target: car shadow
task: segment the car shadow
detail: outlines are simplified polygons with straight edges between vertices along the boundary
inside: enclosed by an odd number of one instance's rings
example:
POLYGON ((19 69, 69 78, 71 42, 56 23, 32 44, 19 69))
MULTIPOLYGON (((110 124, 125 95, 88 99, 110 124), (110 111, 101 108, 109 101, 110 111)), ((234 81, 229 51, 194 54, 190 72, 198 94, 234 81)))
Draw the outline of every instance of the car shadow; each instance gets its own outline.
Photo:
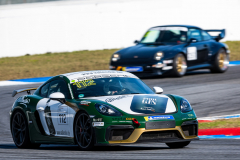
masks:
MULTIPOLYGON (((207 69, 205 70, 199 70, 189 71, 182 77, 187 77, 195 75, 205 75, 214 74, 212 73, 207 69)), ((145 78, 145 80, 150 79, 157 79, 172 78, 182 78, 180 77, 176 77, 169 74, 165 74, 167 75, 152 76, 144 77, 139 77, 139 78, 144 80, 145 78)))
MULTIPOLYGON (((131 145, 125 146, 119 146, 116 145, 112 146, 95 146, 93 150, 90 151, 128 151, 151 150, 167 149, 171 149, 170 148, 166 146, 167 147, 161 147, 163 146, 157 147, 147 146, 129 146, 131 145)), ((79 147, 76 145, 48 145, 44 144, 39 147, 40 148, 34 149, 20 149, 15 146, 15 144, 0 144, 0 149, 11 149, 28 150, 51 150, 62 151, 60 150, 69 151, 80 151, 79 147)))

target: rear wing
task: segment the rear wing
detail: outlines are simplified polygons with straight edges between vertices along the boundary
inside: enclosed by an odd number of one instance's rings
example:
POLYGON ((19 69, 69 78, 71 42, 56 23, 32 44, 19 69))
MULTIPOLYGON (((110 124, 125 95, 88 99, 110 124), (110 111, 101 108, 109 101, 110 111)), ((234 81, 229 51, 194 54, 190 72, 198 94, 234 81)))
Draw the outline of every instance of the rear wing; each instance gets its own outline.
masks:
POLYGON ((225 29, 221 29, 223 30, 203 30, 209 33, 213 39, 214 39, 218 42, 219 41, 225 37, 225 29), (216 36, 212 36, 209 32, 220 32, 220 34, 216 36))
POLYGON ((31 94, 31 90, 35 90, 38 88, 27 88, 25 89, 14 90, 13 92, 12 95, 13 98, 16 94, 27 91, 28 95, 31 94))

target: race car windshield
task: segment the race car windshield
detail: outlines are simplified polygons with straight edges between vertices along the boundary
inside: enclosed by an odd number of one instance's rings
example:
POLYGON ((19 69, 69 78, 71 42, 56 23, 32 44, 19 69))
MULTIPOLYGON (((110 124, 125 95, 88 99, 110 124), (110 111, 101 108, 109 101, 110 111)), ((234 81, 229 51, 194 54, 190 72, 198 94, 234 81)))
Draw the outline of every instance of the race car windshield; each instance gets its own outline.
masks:
POLYGON ((174 43, 183 43, 187 42, 187 33, 188 29, 185 27, 154 27, 156 28, 151 28, 151 29, 147 31, 141 40, 140 43, 147 44, 157 44, 174 43))
POLYGON ((111 95, 115 95, 136 94, 154 94, 154 92, 144 83, 139 79, 134 78, 122 77, 115 77, 111 78, 103 78, 93 79, 78 81, 71 83, 71 87, 74 95, 74 98, 77 99, 85 97, 107 96, 111 95))

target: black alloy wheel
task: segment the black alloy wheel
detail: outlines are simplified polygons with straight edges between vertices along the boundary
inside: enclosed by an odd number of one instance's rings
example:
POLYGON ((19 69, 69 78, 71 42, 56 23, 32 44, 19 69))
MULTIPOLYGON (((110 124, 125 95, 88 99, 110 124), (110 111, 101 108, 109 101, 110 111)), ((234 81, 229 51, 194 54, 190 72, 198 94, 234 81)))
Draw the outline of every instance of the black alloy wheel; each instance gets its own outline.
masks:
POLYGON ((187 141, 185 142, 180 142, 170 143, 166 143, 167 146, 171 148, 182 148, 190 144, 191 141, 187 141))
POLYGON ((30 142, 30 138, 29 136, 27 120, 24 114, 20 111, 16 111, 13 116, 12 120, 11 129, 13 140, 15 144, 18 148, 37 148, 42 144, 34 144, 30 142))
POLYGON ((81 150, 91 150, 94 146, 94 129, 93 129, 91 120, 88 114, 87 114, 83 112, 79 114, 78 114, 76 118, 75 125, 75 139, 79 146, 81 150))

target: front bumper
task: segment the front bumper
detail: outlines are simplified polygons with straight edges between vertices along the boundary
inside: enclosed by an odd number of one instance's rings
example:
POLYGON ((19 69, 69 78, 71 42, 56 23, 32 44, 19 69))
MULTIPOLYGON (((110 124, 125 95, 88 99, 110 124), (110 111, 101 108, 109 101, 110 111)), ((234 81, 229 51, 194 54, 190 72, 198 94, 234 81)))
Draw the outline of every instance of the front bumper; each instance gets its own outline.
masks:
POLYGON ((166 73, 167 73, 172 70, 173 66, 172 65, 173 61, 171 60, 167 60, 157 63, 149 64, 145 64, 131 65, 133 64, 125 65, 127 64, 121 65, 113 65, 109 66, 109 69, 114 70, 122 71, 126 71, 131 73, 136 75, 140 77, 157 76, 162 75, 166 73), (128 67, 142 67, 142 71, 136 72, 128 71, 127 68, 128 67))
POLYGON ((109 144, 126 143, 144 142, 162 142, 160 143, 176 142, 187 141, 199 139, 197 135, 190 136, 186 136, 180 126, 176 126, 175 128, 159 129, 148 129, 148 130, 144 128, 136 128, 128 138, 124 140, 108 140, 109 144))

